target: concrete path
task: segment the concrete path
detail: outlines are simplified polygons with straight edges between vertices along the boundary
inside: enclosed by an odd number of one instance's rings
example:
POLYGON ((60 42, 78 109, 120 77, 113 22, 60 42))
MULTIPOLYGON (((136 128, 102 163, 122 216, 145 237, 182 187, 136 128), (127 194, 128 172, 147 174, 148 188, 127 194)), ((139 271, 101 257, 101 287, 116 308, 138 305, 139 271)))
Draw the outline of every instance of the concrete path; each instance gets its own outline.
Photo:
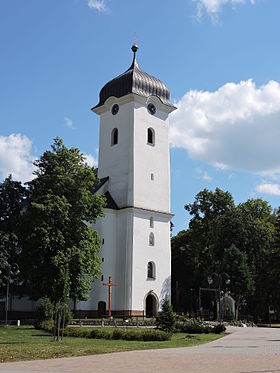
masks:
POLYGON ((11 363, 4 363, 0 364, 0 373, 21 373, 25 372, 40 373, 76 373, 123 372, 160 373, 164 372, 205 373, 280 373, 280 329, 256 328, 229 328, 231 334, 217 341, 195 347, 157 350, 135 351, 80 357, 45 360, 11 363))

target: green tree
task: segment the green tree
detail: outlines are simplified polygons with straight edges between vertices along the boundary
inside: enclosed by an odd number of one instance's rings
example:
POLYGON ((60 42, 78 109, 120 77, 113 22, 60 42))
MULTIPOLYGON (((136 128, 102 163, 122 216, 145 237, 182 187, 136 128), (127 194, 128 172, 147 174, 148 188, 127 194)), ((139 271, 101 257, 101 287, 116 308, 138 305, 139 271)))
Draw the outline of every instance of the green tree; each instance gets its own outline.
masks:
POLYGON ((193 313, 196 307, 195 300, 199 288, 205 279, 205 273, 202 268, 207 267, 203 255, 203 250, 200 250, 198 245, 193 244, 192 238, 189 230, 187 231, 183 230, 171 239, 171 249, 172 253, 171 258, 171 272, 172 294, 172 304, 176 312, 182 312, 186 311, 193 313))
MULTIPOLYGON (((218 188, 214 191, 210 191, 205 189, 197 194, 193 203, 185 205, 185 208, 189 213, 191 217, 188 230, 180 232, 172 239, 172 298, 173 304, 177 306, 179 300, 181 308, 178 310, 182 312, 182 305, 186 306, 185 311, 191 312, 198 307, 198 299, 199 287, 204 287, 208 286, 207 280, 208 274, 217 270, 217 251, 220 246, 217 243, 216 237, 217 223, 218 219, 225 214, 231 212, 235 209, 233 198, 229 192, 225 192, 218 188)), ((205 299, 210 294, 205 294, 205 299)))
POLYGON ((268 306, 271 302, 271 287, 272 283, 271 272, 271 265, 270 265, 274 250, 275 230, 275 216, 273 215, 271 207, 268 202, 261 199, 251 199, 237 206, 242 216, 243 226, 243 231, 242 240, 236 245, 239 249, 247 254, 249 267, 252 274, 255 286, 255 292, 248 300, 248 311, 256 318, 266 318, 268 313, 268 306))
POLYGON ((176 316, 172 309, 172 307, 167 297, 165 297, 162 302, 161 306, 162 310, 159 313, 156 318, 156 326, 160 329, 168 332, 172 332, 174 329, 175 324, 176 320, 176 316))
MULTIPOLYGON (((179 284, 179 291, 184 294, 184 303, 189 304, 192 296, 198 294, 198 287, 208 287, 207 278, 210 273, 221 273, 226 263, 231 267, 231 261, 228 249, 234 250, 243 272, 239 274, 238 265, 233 265, 231 275, 236 278, 243 278, 242 285, 238 285, 239 289, 234 289, 239 304, 242 297, 247 299, 247 312, 253 315, 257 318, 267 314, 267 304, 271 304, 271 298, 276 300, 277 296, 271 285, 280 278, 277 264, 280 256, 276 237, 278 216, 273 214, 270 206, 267 202, 260 199, 251 199, 236 206, 230 193, 217 189, 213 192, 205 189, 197 194, 194 202, 185 206, 191 217, 188 229, 177 234, 172 240, 172 286, 173 292, 172 296, 173 304, 176 304, 176 283, 179 284)), ((203 292, 202 303, 206 300, 209 304, 205 306, 209 309, 210 301, 210 294, 203 292)), ((188 305, 188 312, 193 307, 188 305)), ((234 285, 235 281, 232 281, 231 289, 234 285)))
POLYGON ((59 310, 63 309, 63 304, 67 304, 70 297, 75 302, 79 300, 86 300, 93 280, 99 276, 100 272, 99 266, 101 261, 98 255, 100 247, 100 240, 97 232, 92 229, 91 224, 95 222, 97 217, 103 216, 104 197, 93 193, 99 181, 94 174, 94 170, 86 164, 83 156, 77 148, 68 148, 63 144, 61 139, 56 138, 51 151, 47 151, 34 163, 37 168, 35 172, 35 178, 28 183, 30 191, 29 202, 25 216, 25 223, 26 231, 22 259, 24 286, 31 298, 38 299, 43 296, 50 298, 58 312, 56 325, 60 325, 60 317, 59 310))
POLYGON ((268 259, 266 275, 266 279, 269 296, 267 300, 267 306, 273 306, 271 307, 277 311, 280 316, 280 295, 279 291, 280 279, 280 265, 279 267, 280 259, 280 207, 275 212, 274 217, 275 215, 275 228, 274 243, 273 248, 271 254, 268 259))
POLYGON ((238 316, 242 298, 246 298, 249 295, 253 294, 254 289, 254 285, 252 275, 250 271, 249 266, 247 262, 247 255, 239 250, 236 246, 232 244, 229 248, 225 249, 223 259, 223 269, 229 276, 231 281, 229 287, 236 302, 236 321, 238 318, 238 316))
POLYGON ((20 237, 21 217, 21 213, 27 192, 24 186, 19 182, 13 180, 10 174, 0 185, 0 273, 1 271, 0 280, 0 292, 3 294, 8 278, 8 277, 12 277, 15 286, 18 275, 18 262, 21 249, 20 237))

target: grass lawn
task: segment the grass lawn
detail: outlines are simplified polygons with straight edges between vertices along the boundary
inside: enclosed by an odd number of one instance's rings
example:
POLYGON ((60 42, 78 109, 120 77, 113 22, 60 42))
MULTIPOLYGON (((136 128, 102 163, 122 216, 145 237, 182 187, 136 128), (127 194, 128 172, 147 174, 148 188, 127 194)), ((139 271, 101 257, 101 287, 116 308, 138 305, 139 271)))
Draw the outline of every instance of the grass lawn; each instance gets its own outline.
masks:
POLYGON ((171 340, 160 342, 154 341, 150 342, 138 341, 112 340, 98 339, 76 338, 67 337, 61 342, 53 342, 51 336, 44 332, 37 330, 30 326, 16 327, 11 326, 7 328, 0 327, 0 362, 24 360, 43 359, 61 357, 77 356, 134 350, 179 347, 186 347, 208 342, 212 341, 221 337, 222 335, 211 334, 187 335, 184 333, 178 333, 174 334, 171 340))

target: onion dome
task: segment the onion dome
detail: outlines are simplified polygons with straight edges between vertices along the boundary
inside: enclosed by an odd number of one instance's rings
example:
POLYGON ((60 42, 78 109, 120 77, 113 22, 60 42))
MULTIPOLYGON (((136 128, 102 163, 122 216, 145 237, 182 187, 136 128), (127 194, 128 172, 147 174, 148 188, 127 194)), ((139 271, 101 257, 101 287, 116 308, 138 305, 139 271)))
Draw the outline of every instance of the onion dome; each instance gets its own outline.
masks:
POLYGON ((131 66, 123 73, 107 83, 103 87, 100 92, 99 98, 99 103, 91 109, 95 109, 103 105, 109 97, 113 96, 119 98, 132 93, 145 97, 156 96, 160 99, 162 103, 169 106, 173 106, 170 102, 170 94, 168 89, 166 85, 162 82, 156 78, 148 74, 141 70, 136 59, 136 55, 138 48, 135 44, 131 48, 134 54, 133 60, 131 66))

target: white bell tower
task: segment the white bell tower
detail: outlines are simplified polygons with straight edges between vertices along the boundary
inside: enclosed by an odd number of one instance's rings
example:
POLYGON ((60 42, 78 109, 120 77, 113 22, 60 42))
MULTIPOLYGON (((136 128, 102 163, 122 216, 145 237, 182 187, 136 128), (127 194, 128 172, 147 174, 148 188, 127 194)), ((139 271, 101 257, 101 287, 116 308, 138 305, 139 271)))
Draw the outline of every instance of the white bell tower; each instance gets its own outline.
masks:
POLYGON ((170 232, 170 221, 172 217, 170 210, 170 174, 169 151, 169 114, 176 109, 169 101, 169 92, 165 84, 140 69, 136 60, 137 46, 133 45, 132 50, 134 54, 132 65, 124 73, 107 83, 100 92, 100 102, 91 110, 100 116, 99 162, 98 173, 101 183, 97 193, 105 194, 107 199, 106 216, 97 221, 96 226, 102 239, 101 256, 103 260, 102 267, 104 278, 94 283, 92 297, 86 304, 101 315, 103 306, 108 309, 108 290, 103 284, 110 274, 117 285, 112 292, 112 314, 141 315, 155 315, 159 309, 161 300, 166 296, 170 297, 171 271, 170 232))

